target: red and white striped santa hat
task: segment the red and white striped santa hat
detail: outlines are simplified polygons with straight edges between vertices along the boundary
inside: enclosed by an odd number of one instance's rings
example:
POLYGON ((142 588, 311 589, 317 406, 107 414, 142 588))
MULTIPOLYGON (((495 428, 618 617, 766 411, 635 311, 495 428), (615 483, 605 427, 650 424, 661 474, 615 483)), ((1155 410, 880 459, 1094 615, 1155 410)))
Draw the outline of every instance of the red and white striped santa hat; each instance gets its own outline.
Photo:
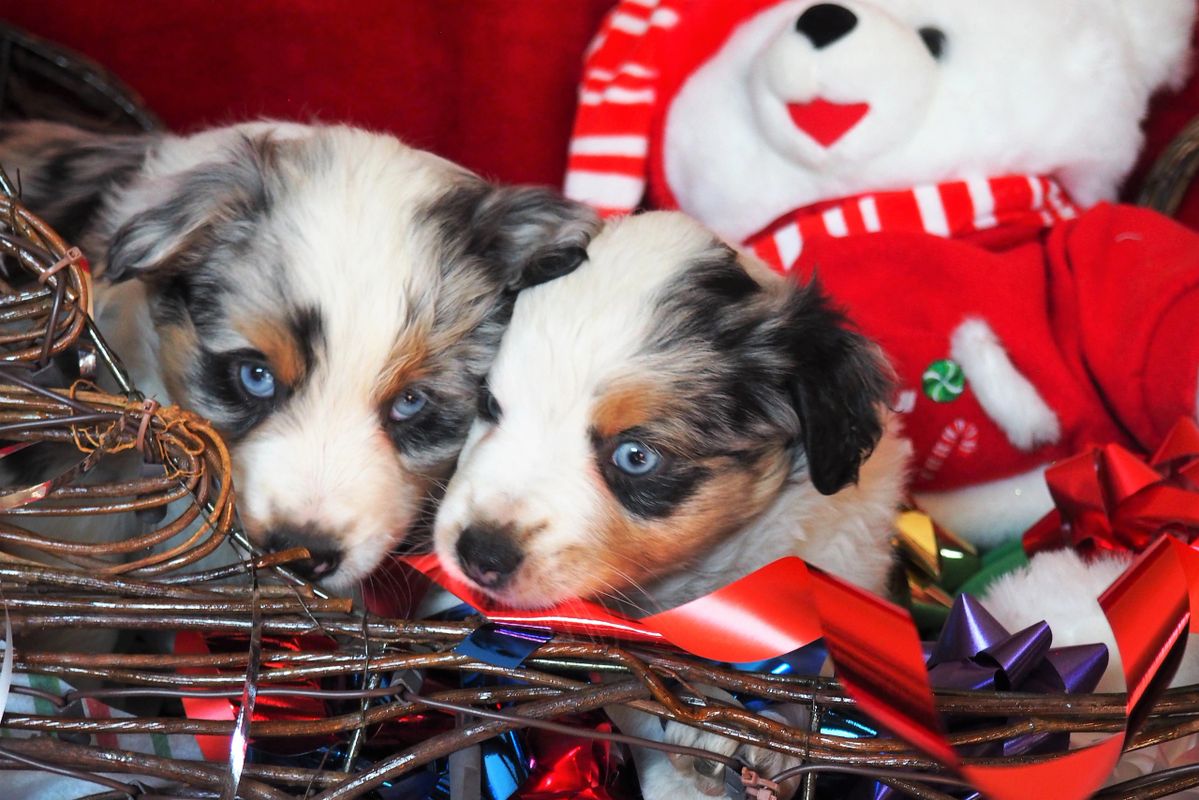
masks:
POLYGON ((621 0, 606 18, 585 57, 583 77, 569 155, 564 192, 573 199, 590 204, 607 217, 636 210, 648 190, 651 202, 658 208, 677 208, 672 193, 662 177, 660 145, 663 113, 687 77, 714 55, 740 24, 780 0, 621 0))

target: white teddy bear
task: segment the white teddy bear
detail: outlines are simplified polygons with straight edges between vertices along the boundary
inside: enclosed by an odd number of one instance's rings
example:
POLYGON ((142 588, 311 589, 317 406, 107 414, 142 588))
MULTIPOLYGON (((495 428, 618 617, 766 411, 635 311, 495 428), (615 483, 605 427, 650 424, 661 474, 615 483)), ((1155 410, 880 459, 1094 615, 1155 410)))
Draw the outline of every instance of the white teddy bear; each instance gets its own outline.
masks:
POLYGON ((847 0, 833 3, 804 0, 634 0, 618 4, 588 60, 566 193, 607 210, 635 209, 647 187, 654 206, 678 206, 732 241, 745 241, 787 212, 831 199, 970 176, 1020 174, 1051 175, 1084 207, 1113 198, 1143 144, 1140 123, 1153 90, 1182 79, 1195 9, 1191 0, 847 0), (653 108, 642 120, 616 112, 639 104, 653 108), (604 166, 581 156, 630 157, 604 166), (594 137, 638 137, 639 144, 611 139, 606 147, 594 137))
POLYGON ((629 212, 644 200, 654 207, 681 208, 733 242, 743 243, 779 269, 814 273, 892 358, 903 388, 896 401, 917 454, 911 490, 941 524, 980 544, 993 544, 1024 530, 1052 507, 1042 477, 1045 466, 1094 442, 1117 441, 1151 452, 1181 414, 1195 414, 1199 380, 1199 338, 1188 334, 1199 308, 1199 239, 1151 212, 1097 203, 1113 199, 1142 144, 1140 125, 1152 93, 1185 75, 1195 0, 849 0, 833 3, 804 0, 625 0, 614 9, 586 62, 565 192, 610 214, 629 212))
MULTIPOLYGON (((1152 212, 1111 204, 1142 147, 1141 125, 1151 94, 1184 78, 1196 12, 1195 0, 622 0, 610 14, 586 59, 565 192, 612 215, 641 207, 680 208, 779 269, 818 278, 890 356, 902 385, 895 402, 916 451, 911 488, 918 502, 941 523, 981 545, 997 544, 1019 534, 1053 507, 1043 476, 1046 466, 1103 441, 1152 452, 1180 416, 1195 417, 1199 384, 1199 236, 1152 212)), ((989 591, 987 606, 1010 631, 1046 618, 1059 644, 1112 641, 1095 598, 1128 564, 1128 557, 1090 563, 1069 551, 1042 555, 989 591)), ((654 797, 683 797, 660 763, 654 797)), ((1178 681, 1199 681, 1195 645, 1178 681)), ((1112 659, 1104 687, 1121 688, 1119 658, 1112 659)))

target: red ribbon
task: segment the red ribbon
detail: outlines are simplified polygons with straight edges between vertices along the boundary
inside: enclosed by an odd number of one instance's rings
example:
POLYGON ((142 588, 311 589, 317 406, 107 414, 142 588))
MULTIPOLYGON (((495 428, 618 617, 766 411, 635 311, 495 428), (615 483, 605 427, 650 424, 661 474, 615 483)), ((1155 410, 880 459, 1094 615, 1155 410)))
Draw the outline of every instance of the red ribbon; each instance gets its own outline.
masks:
POLYGON ((1023 547, 1028 554, 1069 547, 1089 555, 1105 552, 1143 552, 1161 532, 1169 532, 1190 543, 1199 538, 1199 425, 1187 418, 1177 424, 1148 463, 1119 445, 1105 445, 1053 465, 1046 472, 1046 480, 1057 507, 1025 534, 1023 547))
POLYGON ((839 669, 839 679, 848 686, 853 685, 864 708, 887 728, 906 730, 905 739, 937 758, 948 761, 956 759, 944 737, 928 685, 920 639, 906 611, 806 564, 796 557, 783 558, 719 590, 671 610, 636 620, 617 615, 594 603, 576 599, 550 609, 529 611, 496 607, 485 597, 442 571, 435 555, 408 556, 404 560, 486 615, 491 621, 543 626, 561 632, 645 642, 666 642, 707 659, 735 662, 759 661, 788 653, 824 636, 839 669))
MULTIPOLYGON (((793 558, 783 558, 732 584, 682 606, 637 621, 620 616, 592 603, 576 600, 548 610, 526 611, 501 608, 441 571, 435 556, 414 556, 404 560, 496 621, 542 625, 562 632, 601 635, 642 642, 667 642, 704 658, 738 663, 780 656, 823 636, 836 666, 837 677, 865 711, 885 727, 967 779, 992 800, 1025 800, 1030 785, 1052 786, 1058 800, 1085 800, 1105 783, 1132 731, 1115 735, 1095 745, 1028 766, 963 766, 946 738, 929 683, 917 630, 907 611, 793 558)), ((1127 710, 1130 718, 1141 703, 1152 702, 1149 685, 1164 686, 1163 664, 1188 627, 1199 634, 1199 578, 1199 552, 1171 535, 1159 536, 1099 600, 1115 635, 1129 689, 1127 710)), ((1192 476, 1193 454, 1199 453, 1199 430, 1192 425, 1171 438, 1151 463, 1165 468, 1169 478, 1122 457, 1109 460, 1108 483, 1081 485, 1087 508, 1113 508, 1114 529, 1145 532, 1145 526, 1188 525, 1199 516, 1170 517, 1178 505, 1176 475, 1192 476)))
MULTIPOLYGON (((289 720, 310 721, 324 718, 329 714, 323 700, 299 696, 260 696, 254 706, 252 721, 289 720)), ((232 722, 236 719, 239 703, 227 697, 188 696, 181 699, 187 718, 232 722)), ((179 655, 207 655, 216 652, 245 650, 245 642, 235 636, 227 650, 203 634, 193 631, 181 631, 176 634, 174 652, 179 655)), ((230 737, 226 735, 196 735, 196 741, 205 759, 213 761, 228 761, 230 753, 230 737)), ((282 650, 303 651, 328 650, 331 643, 319 636, 307 636, 290 639, 268 638, 267 643, 282 650)), ((313 742, 321 737, 279 742, 283 747, 302 750, 314 746, 313 742)), ((180 667, 181 674, 204 675, 220 674, 221 669, 204 667, 180 667)), ((299 686, 306 689, 319 689, 318 685, 305 681, 299 686)))
MULTIPOLYGON (((514 797, 518 800, 617 800, 611 790, 614 769, 612 748, 609 742, 580 740, 540 731, 530 732, 530 747, 537 760, 533 772, 514 797)), ((595 727, 598 731, 611 732, 611 723, 604 722, 595 727)))

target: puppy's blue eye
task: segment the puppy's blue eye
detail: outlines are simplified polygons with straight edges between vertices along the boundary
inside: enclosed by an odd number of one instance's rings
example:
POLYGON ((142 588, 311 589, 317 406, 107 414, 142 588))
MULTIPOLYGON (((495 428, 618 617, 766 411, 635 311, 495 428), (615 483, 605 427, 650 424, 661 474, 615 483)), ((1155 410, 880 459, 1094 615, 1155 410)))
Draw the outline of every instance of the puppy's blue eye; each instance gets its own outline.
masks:
POLYGON ((612 463, 623 472, 631 476, 640 477, 648 474, 656 469, 660 463, 661 457, 656 451, 639 441, 632 440, 620 443, 612 453, 612 463))
POLYGON ((261 399, 268 399, 274 397, 276 393, 276 378, 267 366, 258 362, 244 362, 239 366, 238 373, 239 381, 246 392, 253 397, 261 399))
POLYGON ((478 397, 477 413, 480 418, 490 423, 494 423, 498 422, 502 413, 502 410, 498 401, 491 392, 488 386, 485 383, 481 385, 478 397))
POLYGON ((422 411, 428 403, 428 397, 418 389, 408 388, 402 391, 393 403, 389 415, 393 421, 401 422, 411 419, 422 411))

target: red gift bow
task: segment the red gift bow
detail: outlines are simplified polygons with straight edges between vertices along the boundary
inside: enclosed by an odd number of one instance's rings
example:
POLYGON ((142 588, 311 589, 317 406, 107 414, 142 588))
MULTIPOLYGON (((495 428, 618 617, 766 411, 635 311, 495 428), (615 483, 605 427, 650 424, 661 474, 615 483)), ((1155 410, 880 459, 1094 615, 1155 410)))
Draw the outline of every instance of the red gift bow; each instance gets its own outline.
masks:
MULTIPOLYGON (((513 797, 517 800, 620 800, 612 794, 613 752, 610 742, 580 740, 542 731, 531 731, 530 736, 530 748, 536 760, 532 774, 513 797)), ((612 732, 611 723, 603 722, 594 729, 608 733, 612 732)))
POLYGON ((432 555, 407 557, 405 561, 496 621, 546 626, 562 632, 610 636, 639 641, 664 641, 705 658, 738 663, 780 656, 823 636, 836 666, 836 676, 867 713, 903 739, 967 779, 992 800, 1026 800, 1029 786, 1053 786, 1057 800, 1085 800, 1105 783, 1131 734, 1130 720, 1142 702, 1151 702, 1150 685, 1163 686, 1168 678, 1167 657, 1188 629, 1199 634, 1199 570, 1199 552, 1172 536, 1160 536, 1099 599, 1112 628, 1124 668, 1128 691, 1126 730, 1094 745, 1026 766, 963 766, 948 741, 936 710, 916 627, 906 611, 794 558, 783 558, 717 591, 679 607, 639 620, 626 619, 588 601, 574 600, 551 609, 529 611, 495 608, 487 598, 444 573, 432 555))
POLYGON ((1191 543, 1199 536, 1199 425, 1187 418, 1177 424, 1148 463, 1119 445, 1105 445, 1053 465, 1044 474, 1057 508, 1026 532, 1023 543, 1027 554, 1068 547, 1089 555, 1104 552, 1142 552, 1164 528, 1191 543))

